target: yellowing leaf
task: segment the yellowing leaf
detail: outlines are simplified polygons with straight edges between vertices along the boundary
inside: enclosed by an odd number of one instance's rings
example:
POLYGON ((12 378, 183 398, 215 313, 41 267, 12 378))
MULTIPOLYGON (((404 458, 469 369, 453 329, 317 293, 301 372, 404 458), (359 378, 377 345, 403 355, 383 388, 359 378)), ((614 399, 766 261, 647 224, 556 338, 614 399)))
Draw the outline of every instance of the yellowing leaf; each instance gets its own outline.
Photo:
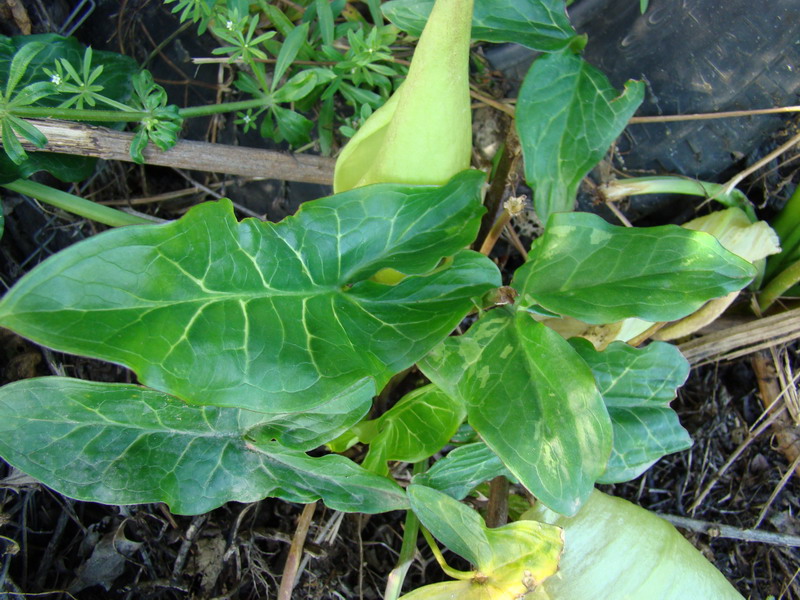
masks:
POLYGON ((459 581, 441 583, 423 587, 405 596, 404 600, 434 599, 485 600, 512 600, 533 591, 556 571, 563 544, 562 532, 559 528, 532 521, 519 521, 497 528, 488 529, 478 513, 447 495, 421 485, 411 484, 407 490, 412 509, 426 528, 449 548, 474 564, 476 569, 470 572, 457 572, 447 569, 449 574, 459 577, 459 581))
MULTIPOLYGON (((401 600, 500 600, 515 599, 519 596, 510 595, 504 590, 490 584, 470 580, 468 581, 451 581, 433 584, 419 588, 401 598, 401 600)), ((544 600, 548 597, 541 588, 528 595, 524 595, 526 600, 544 600)))
POLYGON ((764 221, 759 221, 752 223, 745 213, 740 208, 727 208, 692 220, 682 225, 683 228, 709 233, 717 239, 724 248, 752 263, 773 254, 777 254, 781 251, 779 239, 774 230, 764 221))

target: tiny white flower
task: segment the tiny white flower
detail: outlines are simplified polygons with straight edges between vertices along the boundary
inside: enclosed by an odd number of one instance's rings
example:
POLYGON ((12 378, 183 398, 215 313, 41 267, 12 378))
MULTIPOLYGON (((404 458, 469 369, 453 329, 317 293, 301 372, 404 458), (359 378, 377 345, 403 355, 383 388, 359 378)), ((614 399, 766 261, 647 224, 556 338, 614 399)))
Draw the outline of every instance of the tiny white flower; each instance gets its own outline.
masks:
POLYGON ((57 86, 61 84, 62 82, 62 77, 57 73, 55 73, 51 75, 50 79, 51 83, 52 83, 57 86))
POLYGON ((250 124, 251 120, 251 119, 250 115, 245 114, 242 119, 245 124, 250 124))
POLYGON ((232 20, 227 20, 225 26, 228 31, 233 31, 234 27, 234 24, 232 20))

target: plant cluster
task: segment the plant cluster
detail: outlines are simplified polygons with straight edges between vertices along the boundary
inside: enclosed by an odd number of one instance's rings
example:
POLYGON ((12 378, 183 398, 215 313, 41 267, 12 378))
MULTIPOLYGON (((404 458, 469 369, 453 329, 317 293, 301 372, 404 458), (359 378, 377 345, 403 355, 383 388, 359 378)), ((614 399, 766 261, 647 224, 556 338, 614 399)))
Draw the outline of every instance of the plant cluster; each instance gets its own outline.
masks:
MULTIPOLYGON (((405 83, 360 127, 337 162, 336 194, 304 204, 297 214, 278 223, 236 219, 229 200, 200 204, 174 223, 115 228, 56 254, 19 281, 0 302, 0 324, 51 348, 125 365, 138 376, 138 385, 49 377, 19 381, 0 389, 0 453, 7 461, 70 497, 114 504, 165 502, 178 514, 202 513, 231 500, 249 502, 272 496, 293 502, 323 501, 334 510, 369 513, 408 510, 405 550, 385 597, 397 599, 420 524, 451 581, 411 592, 406 598, 669 598, 738 598, 736 591, 672 528, 640 508, 600 495, 594 485, 635 479, 663 456, 692 445, 670 405, 690 366, 675 346, 660 341, 638 348, 624 342, 653 324, 682 320, 713 300, 737 293, 758 275, 754 263, 777 248, 747 258, 707 224, 637 228, 614 227, 593 214, 573 212, 578 186, 623 129, 643 98, 644 85, 630 81, 621 94, 579 55, 585 41, 573 31, 560 0, 473 0, 428 0, 369 2, 376 23, 378 7, 399 29, 421 37, 405 83), (470 117, 467 74, 469 38, 493 42, 516 41, 541 52, 520 89, 515 125, 537 214, 546 226, 506 288, 493 260, 470 249, 481 224, 486 173, 468 169, 470 117), (536 497, 536 505, 512 523, 492 530, 461 500, 496 476, 512 480, 536 497), (415 365, 430 383, 410 392, 383 414, 372 414, 373 399, 394 377, 415 365), (466 573, 447 566, 430 534, 476 567, 466 573), (405 490, 392 477, 393 463, 414 463, 414 478, 405 490), (342 454, 358 443, 367 453, 360 465, 342 454), (450 335, 469 314, 475 317, 466 334, 450 335)), ((246 64, 238 85, 264 104, 247 115, 272 134, 293 120, 277 104, 315 98, 327 102, 356 82, 316 66, 283 78, 297 57, 330 52, 337 38, 382 45, 381 31, 331 23, 343 3, 309 2, 300 25, 286 26, 270 4, 258 4, 285 38, 280 46, 239 3, 180 0, 175 9, 230 44, 219 51, 246 64), (271 81, 264 66, 267 56, 277 57, 271 81)), ((13 57, 2 110, 4 147, 13 165, 26 164, 11 138, 15 132, 35 142, 21 109, 36 94, 63 109, 117 103, 138 111, 142 139, 172 138, 179 117, 147 74, 131 75, 127 95, 107 97, 96 53, 84 52, 82 65, 48 67, 49 82, 24 82, 21 74, 43 50, 27 44, 13 57)), ((761 229, 745 200, 735 194, 728 201, 749 208, 739 229, 761 229)), ((388 93, 392 75, 376 70, 371 84, 388 93)))
POLYGON ((129 150, 135 162, 144 162, 143 151, 149 142, 164 151, 176 144, 184 119, 226 112, 236 112, 235 122, 246 132, 256 127, 262 136, 297 146, 310 142, 315 123, 302 114, 316 112, 317 139, 324 154, 332 152, 336 119, 340 118, 342 135, 351 136, 356 126, 387 100, 407 68, 393 59, 390 46, 397 38, 397 29, 384 23, 376 2, 371 2, 371 14, 377 25, 370 25, 360 13, 349 11, 343 23, 337 22, 347 6, 345 2, 314 2, 305 10, 298 25, 277 7, 262 1, 255 7, 236 1, 181 0, 175 7, 181 19, 199 22, 199 31, 210 30, 223 45, 211 52, 238 67, 235 87, 250 98, 229 103, 180 109, 169 102, 166 93, 147 70, 141 70, 127 57, 82 47, 77 41, 50 34, 1 39, 0 49, 5 85, 0 102, 0 124, 5 152, 0 158, 0 181, 6 183, 45 169, 66 181, 80 181, 90 176, 95 161, 73 156, 65 158, 41 153, 28 156, 19 139, 41 149, 47 141, 43 134, 25 118, 57 118, 115 125, 137 123, 137 135, 129 150), (343 112, 335 101, 351 106, 351 114, 339 117, 343 112), (265 32, 259 17, 266 16, 272 29, 265 32))
POLYGON ((394 60, 391 46, 397 40, 397 29, 384 23, 379 1, 371 0, 366 3, 371 21, 343 0, 330 1, 306 0, 284 10, 263 0, 253 3, 236 0, 165 0, 165 4, 174 4, 173 12, 178 13, 181 21, 197 23, 199 33, 210 31, 221 45, 211 52, 238 67, 235 85, 239 91, 262 101, 260 105, 237 113, 237 123, 246 131, 255 128, 264 137, 298 146, 310 141, 314 124, 323 154, 329 154, 333 146, 333 133, 338 121, 340 133, 349 138, 359 123, 386 101, 405 74, 405 66, 394 60), (352 115, 340 117, 344 112, 336 104, 337 100, 350 107, 352 115), (301 113, 317 112, 315 123, 301 113), (271 28, 264 32, 262 22, 271 28))

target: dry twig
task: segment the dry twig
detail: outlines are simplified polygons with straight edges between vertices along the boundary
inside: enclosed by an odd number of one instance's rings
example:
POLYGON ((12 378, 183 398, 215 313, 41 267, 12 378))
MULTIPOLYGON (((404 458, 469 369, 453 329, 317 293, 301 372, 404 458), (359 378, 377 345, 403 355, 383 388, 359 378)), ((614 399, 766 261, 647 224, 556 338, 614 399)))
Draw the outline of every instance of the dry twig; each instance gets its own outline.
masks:
POLYGON ((680 350, 693 366, 719 360, 731 360, 777 344, 785 343, 800 338, 800 309, 795 309, 776 315, 751 321, 700 337, 679 345, 680 350))
POLYGON ((800 465, 800 455, 798 455, 789 467, 771 494, 769 498, 762 508, 754 526, 754 529, 759 527, 775 499, 787 484, 792 474, 800 465))
MULTIPOLYGON (((334 160, 326 157, 301 154, 290 154, 269 150, 193 141, 179 141, 174 147, 162 152, 149 144, 143 153, 146 164, 251 177, 263 177, 281 180, 325 184, 332 184, 334 160)), ((48 138, 48 144, 42 149, 38 149, 25 140, 19 139, 27 150, 64 153, 76 155, 132 162, 129 152, 130 144, 134 134, 75 122, 31 119, 30 123, 37 127, 48 138)))
MULTIPOLYGON (((781 416, 773 425, 774 440, 778 450, 785 456, 790 463, 795 463, 800 457, 800 428, 789 413, 793 413, 791 401, 796 401, 793 393, 793 376, 788 380, 778 375, 780 373, 777 356, 762 350, 751 357, 751 365, 756 376, 762 405, 766 409, 774 405, 780 398, 784 398, 788 411, 781 416)), ((800 476, 800 465, 796 465, 795 472, 800 476)))
POLYGON ((674 515, 659 514, 657 515, 678 527, 695 532, 708 534, 712 538, 720 537, 734 539, 749 542, 756 542, 789 547, 800 547, 800 536, 768 532, 755 529, 743 529, 727 525, 718 524, 674 515))
POLYGON ((207 515, 199 515, 194 517, 186 531, 184 538, 182 542, 173 567, 172 577, 175 581, 181 575, 190 549, 193 544, 196 537, 207 518, 207 515))
POLYGON ((318 503, 314 502, 309 504, 306 504, 300 517, 297 526, 290 548, 282 576, 278 594, 278 600, 291 600, 293 590, 295 583, 295 578, 303 553, 303 549, 314 512, 318 503))

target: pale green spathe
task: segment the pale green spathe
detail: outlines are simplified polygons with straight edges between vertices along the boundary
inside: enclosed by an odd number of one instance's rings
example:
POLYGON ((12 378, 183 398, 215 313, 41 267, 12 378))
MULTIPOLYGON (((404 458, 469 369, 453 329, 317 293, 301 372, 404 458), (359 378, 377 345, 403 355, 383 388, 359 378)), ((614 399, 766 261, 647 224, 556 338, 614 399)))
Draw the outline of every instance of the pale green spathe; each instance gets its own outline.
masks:
POLYGON ((595 491, 575 517, 564 517, 540 505, 527 512, 523 517, 559 526, 565 529, 565 547, 559 566, 559 573, 547 579, 543 585, 551 600, 730 600, 744 600, 717 569, 670 524, 656 515, 625 500, 595 491))
POLYGON ((337 193, 372 183, 443 184, 457 173, 469 167, 472 141, 468 67, 473 0, 437 0, 418 45, 406 80, 389 100, 368 119, 345 147, 337 160, 334 178, 334 189, 337 193))

